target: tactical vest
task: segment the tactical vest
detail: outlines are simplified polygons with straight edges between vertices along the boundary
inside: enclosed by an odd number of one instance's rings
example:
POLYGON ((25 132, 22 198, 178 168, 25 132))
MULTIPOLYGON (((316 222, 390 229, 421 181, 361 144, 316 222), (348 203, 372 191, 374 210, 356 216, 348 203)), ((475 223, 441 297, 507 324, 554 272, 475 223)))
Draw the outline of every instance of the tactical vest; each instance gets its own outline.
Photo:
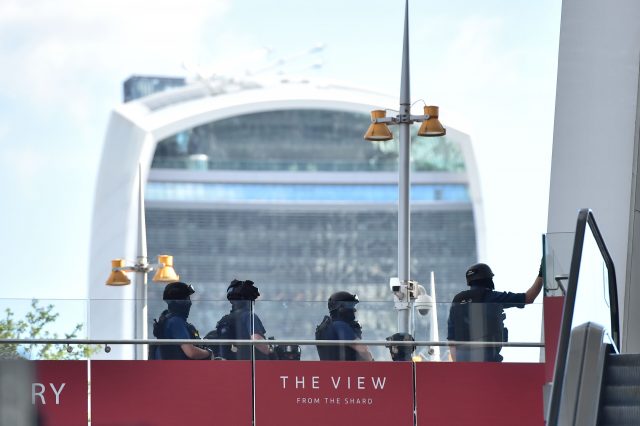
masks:
MULTIPOLYGON (((329 360, 352 361, 358 360, 357 352, 351 347, 347 345, 318 345, 316 346, 320 360, 329 360)), ((325 316, 322 322, 317 326, 315 336, 317 340, 337 340, 337 336, 333 329, 333 321, 329 316, 325 316)), ((355 321, 352 322, 355 324, 349 324, 354 330, 357 337, 361 337, 361 326, 355 321)))
MULTIPOLYGON (((153 360, 186 360, 190 359, 184 353, 179 345, 149 345, 149 353, 148 359, 153 360)), ((159 339, 172 338, 166 336, 166 322, 175 315, 167 310, 164 310, 161 314, 158 320, 154 319, 153 330, 153 335, 159 339)), ((185 321, 189 336, 190 339, 201 339, 198 330, 191 324, 185 321)))
MULTIPOLYGON (((472 341, 507 342, 507 330, 504 326, 505 315, 501 303, 485 303, 486 296, 492 291, 484 288, 474 288, 457 294, 452 301, 451 314, 454 327, 454 341, 472 341)), ((479 348, 460 346, 456 347, 456 361, 489 361, 498 362, 502 361, 501 346, 485 347, 479 348)))
MULTIPOLYGON (((206 338, 211 339, 240 339, 240 334, 238 328, 241 324, 240 323, 243 310, 236 310, 223 316, 218 322, 215 329, 207 334, 206 338)), ((253 351, 252 346, 246 345, 226 345, 222 344, 211 347, 215 356, 223 358, 227 360, 248 360, 252 359, 252 355, 255 351, 255 360, 265 360, 270 358, 258 350, 253 351)), ((246 337, 251 339, 251 336, 246 337)))

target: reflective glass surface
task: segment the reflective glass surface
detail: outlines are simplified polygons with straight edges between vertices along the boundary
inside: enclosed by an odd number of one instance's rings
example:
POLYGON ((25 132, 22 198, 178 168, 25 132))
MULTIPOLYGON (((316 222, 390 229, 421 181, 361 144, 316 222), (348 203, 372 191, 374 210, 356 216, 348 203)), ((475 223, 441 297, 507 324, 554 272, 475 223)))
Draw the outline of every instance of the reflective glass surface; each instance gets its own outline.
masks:
POLYGON ((549 233, 545 235, 544 254, 545 276, 545 294, 549 296, 560 296, 566 294, 570 269, 575 233, 571 232, 565 232, 561 233, 549 233))
MULTIPOLYGON (((372 144, 362 138, 371 121, 367 114, 342 111, 320 110, 279 110, 237 116, 199 126, 159 141, 152 164, 153 168, 204 170, 261 170, 284 171, 390 171, 397 170, 397 140, 372 144)), ((441 171, 460 172, 465 170, 463 157, 460 148, 448 137, 428 138, 414 137, 418 126, 414 126, 412 140, 412 168, 417 171, 441 171)))
MULTIPOLYGON (((397 255, 397 212, 386 209, 342 207, 323 209, 319 207, 301 208, 286 206, 260 210, 248 208, 191 209, 163 207, 148 205, 146 219, 149 257, 154 258, 159 254, 169 253, 173 254, 176 271, 194 284, 202 296, 210 299, 223 298, 228 284, 234 278, 254 280, 265 300, 293 300, 326 301, 332 292, 352 288, 366 300, 385 300, 388 296, 389 277, 396 275, 397 255)), ((422 210, 414 208, 411 215, 411 233, 412 277, 423 282, 434 270, 440 299, 449 302, 464 284, 464 270, 477 259, 473 212, 469 209, 444 209, 422 210)), ((150 285, 150 299, 161 300, 162 286, 150 285)))
MULTIPOLYGON (((293 202, 306 201, 327 201, 374 202, 384 203, 397 202, 398 198, 398 190, 397 185, 343 185, 297 184, 239 184, 217 183, 149 182, 144 196, 147 201, 169 201, 186 202, 287 201, 293 202)), ((428 201, 445 201, 470 202, 467 185, 463 184, 431 184, 429 185, 412 185, 410 198, 413 202, 428 201)))

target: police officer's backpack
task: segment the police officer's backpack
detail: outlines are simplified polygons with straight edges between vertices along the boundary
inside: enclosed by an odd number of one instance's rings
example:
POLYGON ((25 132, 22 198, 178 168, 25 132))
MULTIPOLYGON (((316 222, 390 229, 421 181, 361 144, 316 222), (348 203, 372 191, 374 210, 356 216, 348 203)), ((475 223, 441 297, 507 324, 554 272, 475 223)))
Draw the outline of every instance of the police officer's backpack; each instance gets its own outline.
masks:
MULTIPOLYGON (((228 339, 234 339, 235 336, 231 314, 226 314, 216 323, 216 328, 207 333, 203 338, 207 340, 228 339)), ((234 345, 221 345, 207 345, 208 348, 212 350, 214 358, 227 359, 236 359, 234 355, 238 348, 234 345)))

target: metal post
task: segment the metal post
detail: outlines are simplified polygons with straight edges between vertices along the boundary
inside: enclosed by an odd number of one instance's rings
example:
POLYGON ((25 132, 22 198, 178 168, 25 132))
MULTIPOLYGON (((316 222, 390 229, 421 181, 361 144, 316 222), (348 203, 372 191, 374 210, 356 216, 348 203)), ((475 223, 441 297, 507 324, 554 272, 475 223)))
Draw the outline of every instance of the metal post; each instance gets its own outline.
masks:
MULTIPOLYGON (((37 415, 35 407, 35 402, 37 398, 42 398, 34 394, 35 384, 35 364, 24 360, 0 360, 0 425, 25 426, 32 426, 36 424, 41 424, 37 420, 37 415)), ((37 389, 41 391, 44 389, 37 389)))
MULTIPOLYGON (((406 0, 404 30, 400 101, 399 146, 399 178, 398 187, 399 193, 398 216, 398 278, 402 286, 407 286, 410 279, 410 107, 409 39, 408 30, 408 0, 406 0)), ((408 289, 404 293, 403 307, 398 310, 398 332, 409 332, 409 313, 410 297, 408 289)))
MULTIPOLYGON (((136 279, 135 283, 136 289, 136 338, 143 339, 148 339, 147 310, 148 295, 147 288, 147 278, 148 266, 146 236, 146 227, 143 182, 142 168, 140 163, 139 163, 138 214, 138 254, 135 267, 136 269, 136 279)), ((136 345, 136 359, 142 360, 147 358, 147 345, 136 345)))

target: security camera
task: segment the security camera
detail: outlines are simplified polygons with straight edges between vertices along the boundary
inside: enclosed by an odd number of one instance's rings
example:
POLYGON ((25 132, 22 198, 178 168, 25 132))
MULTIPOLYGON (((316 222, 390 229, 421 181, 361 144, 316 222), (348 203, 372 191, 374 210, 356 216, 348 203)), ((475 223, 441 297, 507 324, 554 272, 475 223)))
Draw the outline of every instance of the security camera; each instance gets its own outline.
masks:
POLYGON ((400 292, 401 290, 401 285, 398 277, 391 277, 389 283, 390 290, 395 293, 396 292, 400 292))
POLYGON ((430 295, 426 293, 425 287, 418 285, 418 295, 415 300, 414 305, 415 307, 421 315, 426 316, 434 306, 433 305, 433 299, 430 295))

